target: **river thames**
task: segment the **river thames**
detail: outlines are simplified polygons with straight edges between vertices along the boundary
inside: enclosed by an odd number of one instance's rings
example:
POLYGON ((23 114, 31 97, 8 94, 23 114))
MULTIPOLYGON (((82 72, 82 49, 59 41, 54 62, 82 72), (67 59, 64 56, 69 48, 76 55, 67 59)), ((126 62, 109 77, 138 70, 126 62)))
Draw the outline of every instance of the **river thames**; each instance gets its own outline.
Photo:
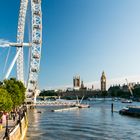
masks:
MULTIPOLYGON (((29 125, 26 140, 80 140, 139 140, 140 138, 140 118, 125 116, 120 115, 118 112, 111 113, 111 105, 112 101, 88 101, 91 107, 90 108, 86 108, 68 111, 58 112, 51 112, 51 110, 55 108, 53 107, 37 107, 37 109, 30 111, 29 116, 29 125), (37 112, 41 110, 41 113, 37 112)), ((114 104, 114 109, 115 111, 119 111, 120 109, 129 104, 124 104, 119 101, 115 102, 113 102, 114 104)), ((140 105, 140 103, 135 102, 131 104, 137 105, 140 105)), ((59 107, 54 107, 57 108, 59 107)))

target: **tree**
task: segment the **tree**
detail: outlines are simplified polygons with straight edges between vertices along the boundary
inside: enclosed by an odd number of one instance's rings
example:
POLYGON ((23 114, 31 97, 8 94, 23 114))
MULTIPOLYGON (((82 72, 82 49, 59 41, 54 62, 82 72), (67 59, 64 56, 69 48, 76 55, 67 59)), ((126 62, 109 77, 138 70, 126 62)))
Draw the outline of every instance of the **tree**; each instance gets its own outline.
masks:
POLYGON ((11 97, 7 91, 5 89, 1 88, 0 89, 0 111, 9 112, 12 110, 13 104, 11 97))
POLYGON ((4 83, 0 81, 0 88, 3 84, 4 83))
POLYGON ((121 95, 119 94, 123 91, 120 89, 120 86, 112 86, 114 87, 111 86, 108 90, 109 94, 113 97, 117 97, 121 95))
POLYGON ((107 91, 102 91, 101 95, 105 98, 108 94, 107 95, 107 91))
POLYGON ((21 98, 21 103, 23 103, 25 99, 25 95, 26 89, 22 82, 20 81, 16 81, 17 84, 20 90, 21 98))
POLYGON ((136 87, 133 91, 135 97, 140 97, 140 87, 136 87))
POLYGON ((24 102, 25 96, 25 92, 26 88, 24 86, 22 82, 18 81, 14 78, 9 79, 11 80, 4 80, 4 84, 3 87, 7 90, 11 97, 13 104, 13 108, 15 108, 19 106, 24 102))
POLYGON ((57 96, 58 94, 53 90, 42 90, 39 96, 57 96))

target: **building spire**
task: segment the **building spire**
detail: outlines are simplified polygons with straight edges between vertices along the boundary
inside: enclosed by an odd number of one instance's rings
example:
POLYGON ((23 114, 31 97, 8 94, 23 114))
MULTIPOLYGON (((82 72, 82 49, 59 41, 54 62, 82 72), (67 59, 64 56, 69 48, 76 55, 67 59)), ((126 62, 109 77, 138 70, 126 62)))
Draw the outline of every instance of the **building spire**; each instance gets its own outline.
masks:
POLYGON ((104 70, 102 73, 101 80, 101 91, 106 91, 106 78, 104 70))

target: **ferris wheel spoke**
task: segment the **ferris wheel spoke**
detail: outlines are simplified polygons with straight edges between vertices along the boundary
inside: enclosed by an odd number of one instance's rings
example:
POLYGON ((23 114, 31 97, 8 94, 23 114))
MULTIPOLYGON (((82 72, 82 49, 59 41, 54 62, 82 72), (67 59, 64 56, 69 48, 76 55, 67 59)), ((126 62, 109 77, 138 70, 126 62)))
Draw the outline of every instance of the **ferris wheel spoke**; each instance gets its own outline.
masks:
POLYGON ((20 49, 19 49, 16 54, 7 72, 4 79, 7 79, 9 76, 12 70, 14 65, 17 60, 17 58, 18 58, 21 51, 20 49))
POLYGON ((5 71, 7 64, 10 53, 11 48, 9 47, 7 55, 4 66, 3 71, 4 74, 5 72, 5 71))

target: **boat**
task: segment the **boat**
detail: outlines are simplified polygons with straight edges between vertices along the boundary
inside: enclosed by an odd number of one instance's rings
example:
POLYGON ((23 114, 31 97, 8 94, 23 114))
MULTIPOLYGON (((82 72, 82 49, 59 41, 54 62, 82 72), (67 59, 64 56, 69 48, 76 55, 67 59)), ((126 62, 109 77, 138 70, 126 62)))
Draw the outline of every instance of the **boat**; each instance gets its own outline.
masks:
POLYGON ((89 98, 86 100, 91 101, 95 101, 95 98, 89 98))
POLYGON ((87 104, 81 104, 84 98, 84 95, 80 101, 79 100, 77 95, 76 94, 77 100, 77 104, 75 106, 79 108, 87 108, 91 107, 87 104))
POLYGON ((120 101, 123 103, 132 103, 132 100, 124 99, 120 101))
POLYGON ((128 106, 124 108, 119 111, 119 114, 123 115, 136 116, 140 117, 140 106, 136 106, 135 105, 131 106, 128 106))
POLYGON ((79 104, 81 105, 77 105, 77 107, 82 108, 89 108, 90 106, 91 105, 83 104, 79 104))
POLYGON ((116 102, 120 100, 120 98, 116 97, 111 99, 113 100, 111 101, 115 101, 116 102))

